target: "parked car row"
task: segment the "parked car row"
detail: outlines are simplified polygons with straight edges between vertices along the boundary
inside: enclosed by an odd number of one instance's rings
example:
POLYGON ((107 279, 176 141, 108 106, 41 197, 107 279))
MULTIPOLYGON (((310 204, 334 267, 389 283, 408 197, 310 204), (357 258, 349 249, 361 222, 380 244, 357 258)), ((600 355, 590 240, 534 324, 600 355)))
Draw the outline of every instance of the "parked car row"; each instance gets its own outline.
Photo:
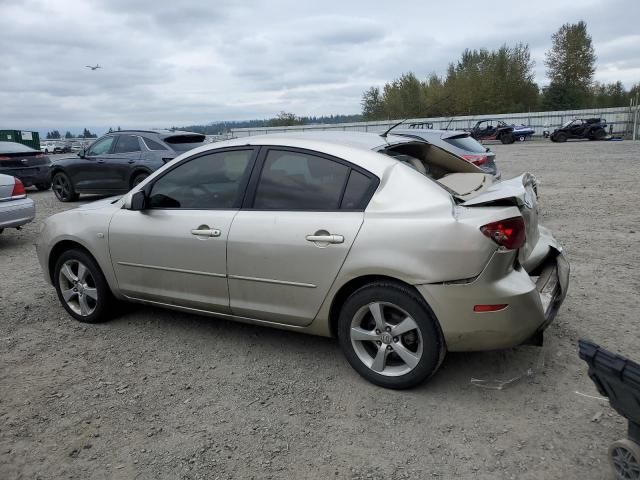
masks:
POLYGON ((35 219, 35 206, 33 200, 27 197, 24 185, 18 178, 8 175, 0 174, 0 234, 7 228, 19 228, 35 219))
MULTIPOLYGON (((90 163, 86 180, 108 177, 96 159, 107 154, 128 165, 127 155, 133 147, 140 149, 132 164, 151 152, 163 152, 149 161, 163 163, 135 186, 132 166, 117 171, 109 191, 131 190, 123 196, 102 200, 52 216, 45 221, 36 249, 45 277, 55 288, 61 303, 70 315, 81 322, 99 322, 110 317, 114 298, 312 334, 336 337, 348 361, 359 374, 375 384, 391 388, 414 387, 437 372, 446 352, 506 348, 525 343, 541 344, 543 333, 556 314, 567 292, 569 266, 551 232, 538 225, 537 183, 530 173, 501 182, 477 165, 448 150, 448 140, 466 140, 410 129, 387 133, 331 132, 257 136, 202 145, 165 164, 195 139, 181 133, 123 132, 98 140, 80 160, 90 163)), ((62 198, 77 192, 81 177, 65 171, 72 183, 62 198)))

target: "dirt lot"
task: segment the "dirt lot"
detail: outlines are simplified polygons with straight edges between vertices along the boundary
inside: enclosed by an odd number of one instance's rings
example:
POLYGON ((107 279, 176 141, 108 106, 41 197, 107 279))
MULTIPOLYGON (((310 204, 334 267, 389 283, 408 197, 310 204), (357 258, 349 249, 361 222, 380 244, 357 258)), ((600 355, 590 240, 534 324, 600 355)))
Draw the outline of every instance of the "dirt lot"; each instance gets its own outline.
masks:
POLYGON ((408 478, 611 479, 606 453, 609 443, 626 435, 626 424, 605 402, 576 394, 598 395, 576 353, 576 340, 583 335, 640 361, 640 272, 638 267, 640 143, 618 142, 552 144, 539 142, 492 147, 506 179, 527 170, 539 177, 543 224, 551 228, 564 246, 572 267, 572 282, 567 300, 547 335, 542 369, 499 392, 471 386, 470 378, 506 379, 523 373, 539 361, 539 347, 522 347, 506 352, 449 355, 433 381, 413 391, 388 391, 364 382, 347 364, 333 340, 238 324, 145 307, 133 307, 111 323, 87 326, 73 321, 59 305, 53 289, 43 280, 33 247, 42 219, 65 208, 49 192, 31 193, 38 206, 38 220, 19 231, 6 231, 0 238, 0 478, 186 478, 296 478, 399 479, 408 478))

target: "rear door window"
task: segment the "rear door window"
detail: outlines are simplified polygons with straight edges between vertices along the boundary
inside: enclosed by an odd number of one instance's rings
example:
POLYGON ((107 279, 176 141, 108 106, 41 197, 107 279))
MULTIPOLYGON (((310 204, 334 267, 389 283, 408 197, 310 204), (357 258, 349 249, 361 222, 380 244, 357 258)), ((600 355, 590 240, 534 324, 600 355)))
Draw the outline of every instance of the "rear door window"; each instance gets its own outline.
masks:
POLYGON ((364 173, 345 162, 309 152, 272 148, 267 151, 257 184, 252 208, 262 210, 311 211, 364 210, 378 182, 377 178, 364 173))

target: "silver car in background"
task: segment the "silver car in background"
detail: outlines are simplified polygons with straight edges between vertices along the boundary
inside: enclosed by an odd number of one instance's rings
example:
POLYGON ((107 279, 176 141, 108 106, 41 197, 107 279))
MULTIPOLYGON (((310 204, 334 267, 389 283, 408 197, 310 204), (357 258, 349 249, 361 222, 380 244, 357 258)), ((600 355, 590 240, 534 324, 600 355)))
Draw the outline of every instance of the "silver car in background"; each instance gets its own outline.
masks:
POLYGON ((18 228, 32 221, 35 217, 35 206, 33 200, 27 197, 24 185, 18 178, 8 175, 0 174, 0 234, 7 228, 18 228))
POLYGON ((430 128, 431 124, 419 123, 411 124, 409 128, 396 128, 391 131, 395 135, 399 135, 420 138, 451 153, 463 158, 469 162, 481 168, 483 171, 492 175, 497 179, 501 177, 500 173, 495 162, 495 153, 474 139, 469 132, 453 130, 439 130, 430 128))
POLYGON ((36 247, 46 279, 54 285, 63 307, 78 321, 95 322, 108 318, 114 298, 324 336, 336 336, 349 363, 365 378, 386 388, 409 388, 435 374, 447 351, 489 350, 542 341, 542 333, 556 315, 568 288, 569 266, 551 232, 538 225, 537 186, 530 173, 501 183, 478 167, 426 141, 412 137, 351 132, 320 132, 243 138, 206 145, 184 153, 155 172, 123 197, 102 200, 47 218, 36 247))

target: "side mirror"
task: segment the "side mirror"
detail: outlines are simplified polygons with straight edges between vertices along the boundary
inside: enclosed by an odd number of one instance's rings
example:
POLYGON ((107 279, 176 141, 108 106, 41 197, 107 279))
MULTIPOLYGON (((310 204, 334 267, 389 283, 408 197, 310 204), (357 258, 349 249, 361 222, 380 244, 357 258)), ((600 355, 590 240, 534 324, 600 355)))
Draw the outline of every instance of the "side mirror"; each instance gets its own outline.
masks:
POLYGON ((81 149, 77 154, 78 157, 82 158, 86 158, 86 153, 85 149, 81 149))
POLYGON ((139 211, 144 210, 147 206, 147 196, 145 192, 141 190, 134 193, 131 197, 130 210, 139 211))

